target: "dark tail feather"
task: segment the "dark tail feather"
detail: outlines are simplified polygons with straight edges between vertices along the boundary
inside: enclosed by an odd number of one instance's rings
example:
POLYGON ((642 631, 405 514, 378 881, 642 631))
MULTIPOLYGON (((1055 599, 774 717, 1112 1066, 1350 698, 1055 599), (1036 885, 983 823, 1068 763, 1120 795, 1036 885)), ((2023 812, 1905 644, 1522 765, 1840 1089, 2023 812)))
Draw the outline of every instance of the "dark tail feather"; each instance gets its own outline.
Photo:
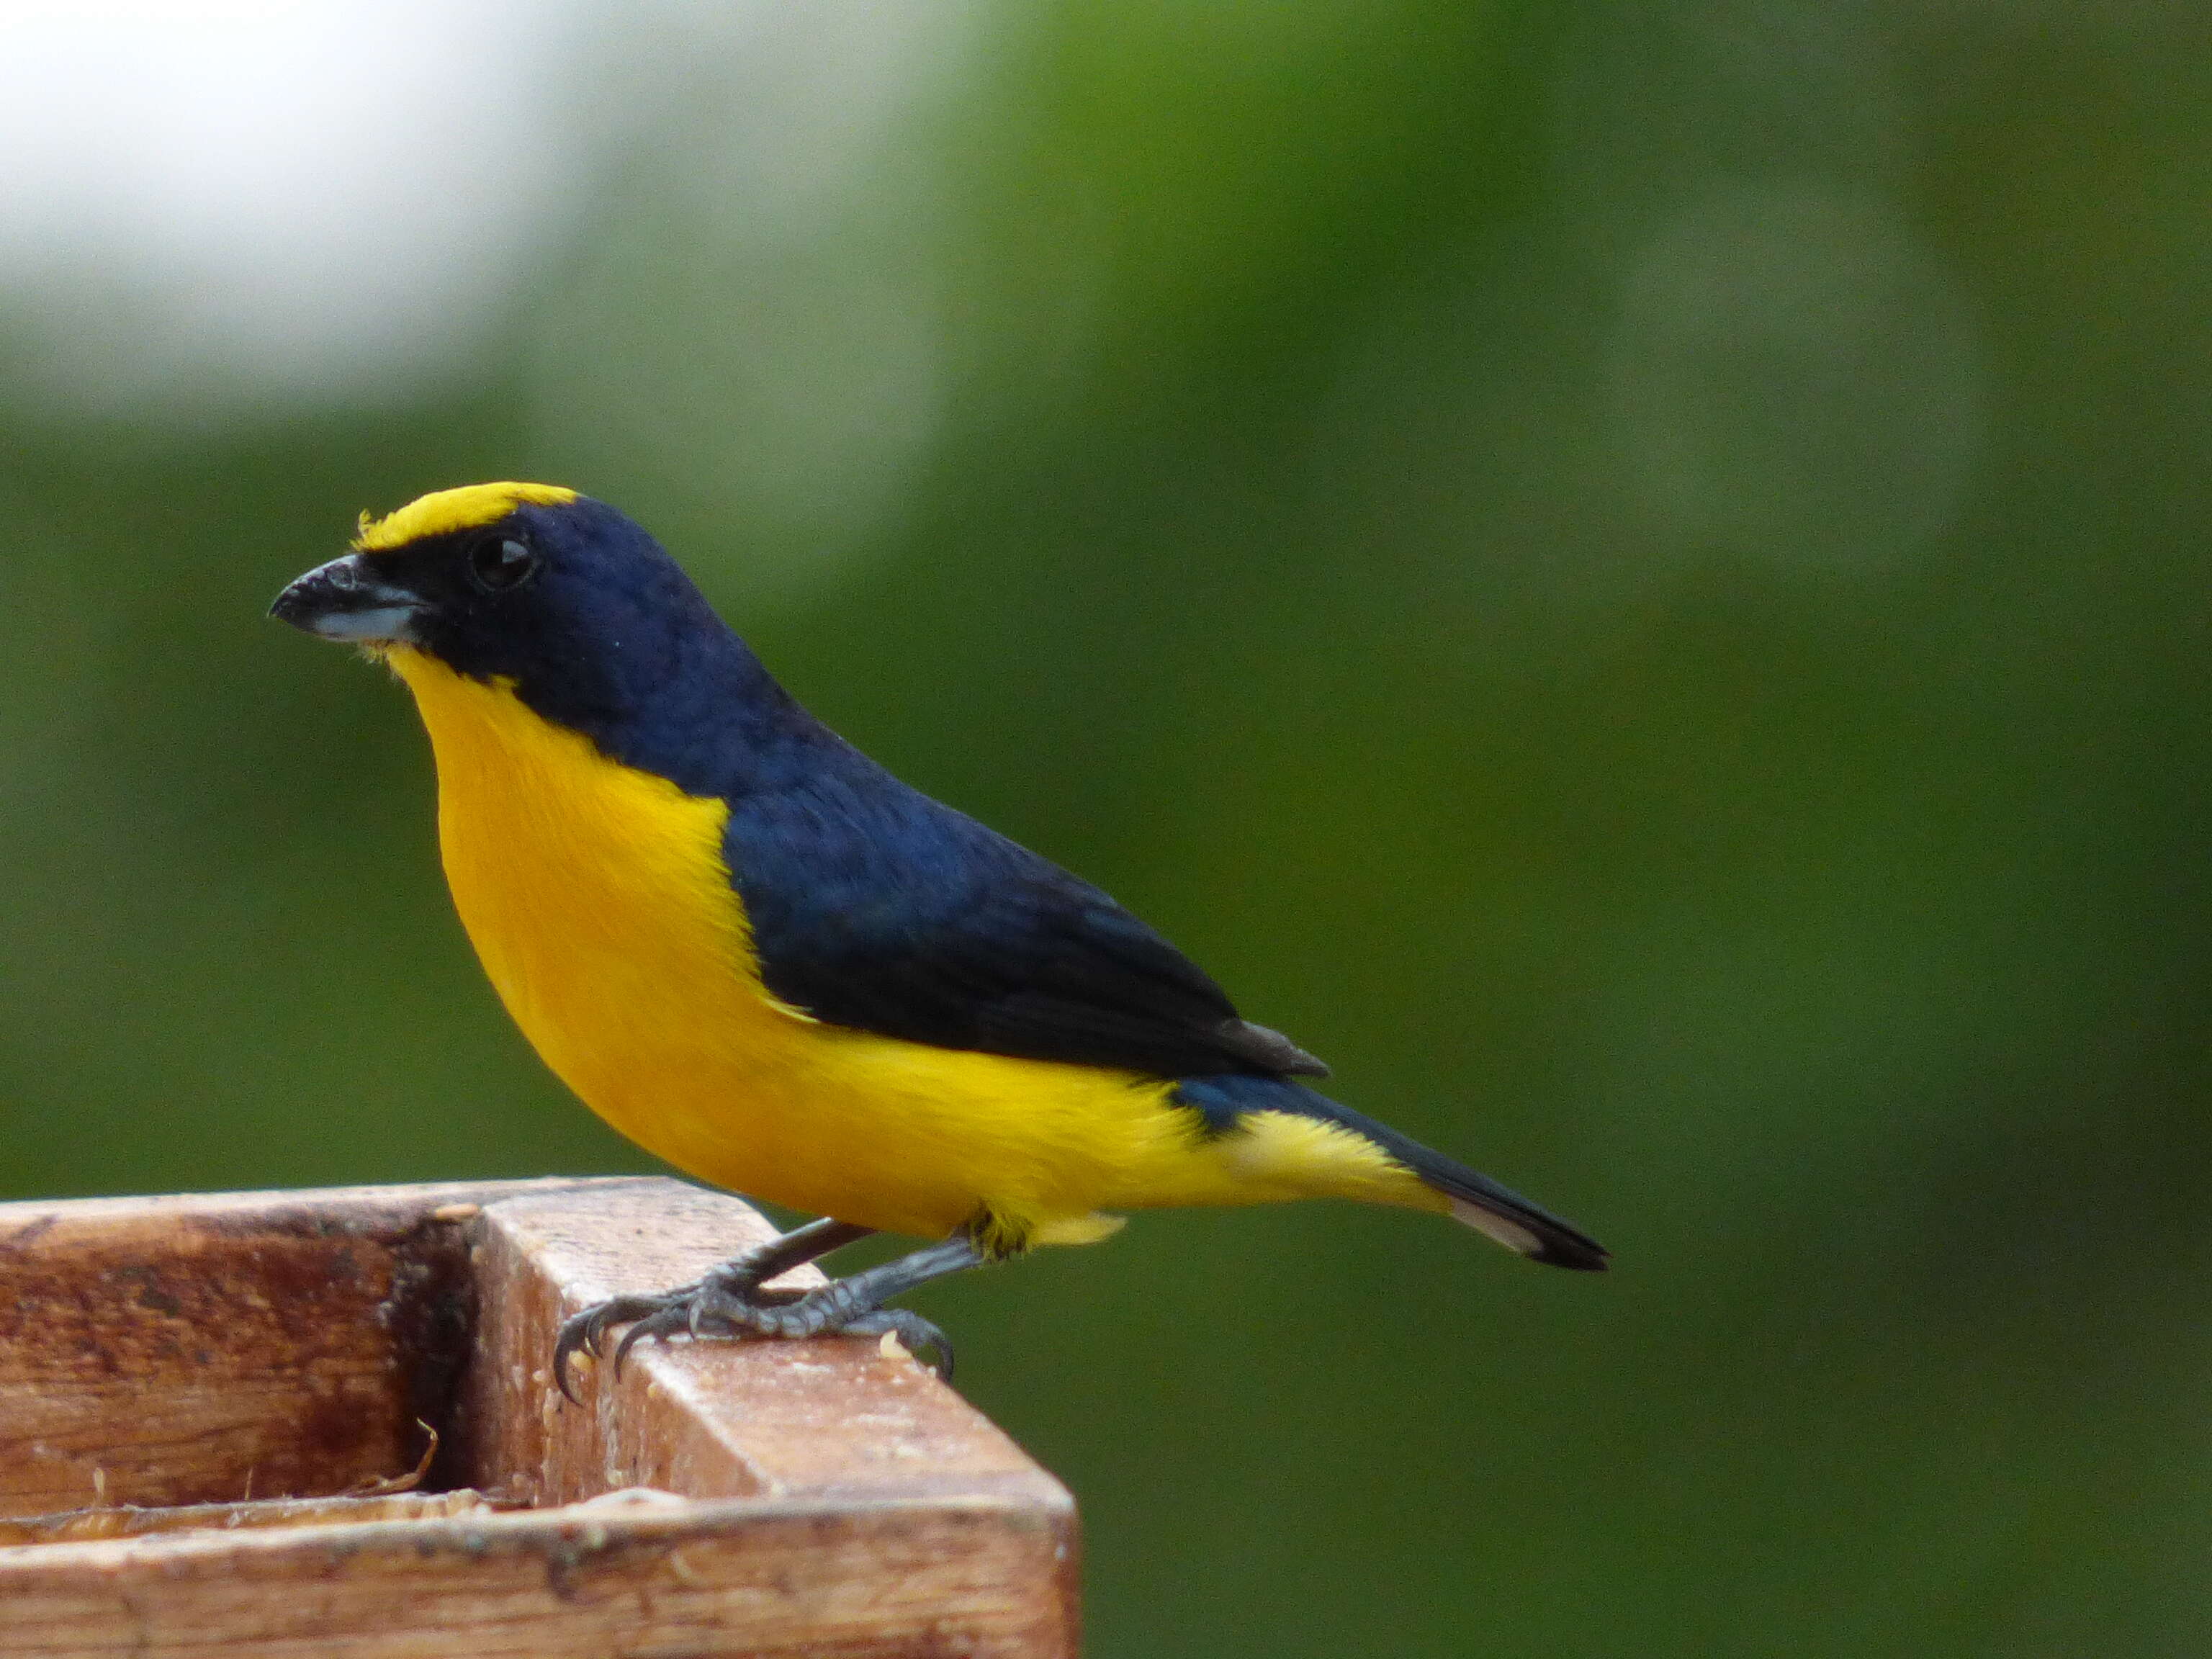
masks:
POLYGON ((1580 1271, 1603 1271, 1608 1266, 1609 1254, 1602 1246, 1562 1219, 1487 1177, 1431 1152, 1434 1166, 1415 1165, 1424 1182, 1449 1196, 1454 1218, 1535 1261, 1580 1271))
POLYGON ((1453 1218, 1534 1261, 1582 1271, 1601 1271, 1607 1266, 1608 1251, 1579 1230, 1503 1185, 1413 1140, 1394 1129, 1300 1085, 1288 1085, 1285 1088, 1302 1097, 1294 1109, 1343 1126, 1375 1142, 1418 1176, 1428 1186, 1450 1199, 1453 1218))

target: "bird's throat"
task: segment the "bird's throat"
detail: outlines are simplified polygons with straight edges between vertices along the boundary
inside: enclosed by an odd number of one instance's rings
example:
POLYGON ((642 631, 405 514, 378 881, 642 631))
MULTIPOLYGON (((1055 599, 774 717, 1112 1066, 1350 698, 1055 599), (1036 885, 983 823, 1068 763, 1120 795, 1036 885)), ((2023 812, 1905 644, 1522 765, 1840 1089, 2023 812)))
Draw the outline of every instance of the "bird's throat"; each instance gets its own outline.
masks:
POLYGON ((506 684, 469 678, 417 649, 395 647, 388 660, 413 693, 433 745, 438 774, 441 852, 457 910, 489 979, 516 1022, 554 1072, 619 1130, 678 1164, 687 1163, 666 1133, 669 1093, 681 1093, 706 1031, 723 1034, 713 1048, 726 1049, 730 1035, 801 1018, 768 998, 754 963, 746 922, 722 856, 725 804, 687 795, 671 781, 607 759, 586 737, 541 719, 506 684))

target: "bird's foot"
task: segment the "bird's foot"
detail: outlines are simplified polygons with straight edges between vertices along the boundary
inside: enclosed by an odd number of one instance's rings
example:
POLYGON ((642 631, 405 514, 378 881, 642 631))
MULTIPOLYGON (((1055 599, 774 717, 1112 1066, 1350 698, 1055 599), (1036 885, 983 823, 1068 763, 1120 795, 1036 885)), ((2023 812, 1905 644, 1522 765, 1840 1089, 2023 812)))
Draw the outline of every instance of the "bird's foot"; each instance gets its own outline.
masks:
POLYGON ((574 1401, 568 1364, 579 1351, 601 1358, 607 1334, 618 1325, 629 1327, 613 1349, 611 1364, 617 1378, 631 1349, 647 1337, 664 1341, 676 1336, 741 1340, 750 1337, 791 1339, 825 1335, 896 1335, 908 1350, 943 1376, 950 1377, 953 1364, 952 1345, 939 1328, 910 1310, 865 1306, 847 1307, 834 1295, 842 1280, 809 1292, 735 1287, 712 1275, 660 1294, 618 1296, 592 1305, 565 1322, 556 1340, 554 1367, 563 1394, 574 1401))
POLYGON ((629 1350, 648 1337, 665 1341, 672 1336, 793 1339, 827 1335, 878 1336, 890 1332, 940 1376, 950 1376, 953 1361, 951 1341, 936 1325, 908 1310, 861 1305, 848 1309, 836 1294, 844 1281, 836 1281, 792 1301, 766 1304, 732 1297, 707 1285, 633 1322, 614 1349, 611 1362, 617 1376, 629 1350))
POLYGON ((629 1325, 611 1358, 617 1376, 631 1348, 648 1336, 664 1341, 674 1336, 793 1339, 830 1334, 896 1335, 910 1352, 945 1378, 951 1376, 954 1358, 950 1340, 936 1325, 909 1310, 882 1306, 887 1298, 922 1282, 977 1263, 981 1257, 964 1237, 957 1237, 805 1292, 766 1288, 759 1280, 793 1265, 776 1249, 783 1241, 757 1248, 689 1284, 659 1294, 617 1296, 595 1304, 564 1321, 556 1342, 554 1371, 562 1393, 574 1402, 568 1362, 578 1351, 599 1358, 606 1336, 617 1325, 629 1325))

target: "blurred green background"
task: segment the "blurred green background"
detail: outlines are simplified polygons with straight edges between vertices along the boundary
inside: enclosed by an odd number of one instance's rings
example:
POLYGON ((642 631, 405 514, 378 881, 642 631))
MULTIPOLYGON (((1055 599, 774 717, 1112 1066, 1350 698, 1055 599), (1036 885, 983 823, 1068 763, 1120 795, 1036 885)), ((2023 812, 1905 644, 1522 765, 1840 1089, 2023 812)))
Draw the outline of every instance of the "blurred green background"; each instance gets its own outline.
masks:
POLYGON ((1145 1217, 1108 1249, 1046 1255, 918 1297, 962 1342, 963 1388, 1074 1487, 1086 1516, 1094 1654, 2137 1656, 2212 1645, 2212 887, 2208 887, 2207 441, 2212 430, 2212 32, 2194 7, 1732 0, 1522 9, 1450 0, 941 3, 175 5, 102 0, 0 15, 0 1185, 16 1196, 651 1168, 561 1092, 504 1020, 452 917, 435 861, 427 748, 397 687, 260 617, 283 580, 341 549, 357 511, 484 477, 573 483, 656 529, 787 684, 894 769, 1108 886, 1336 1069, 1337 1093, 1559 1207, 1618 1253, 1607 1279, 1544 1273, 1424 1218, 1324 1207, 1145 1217))

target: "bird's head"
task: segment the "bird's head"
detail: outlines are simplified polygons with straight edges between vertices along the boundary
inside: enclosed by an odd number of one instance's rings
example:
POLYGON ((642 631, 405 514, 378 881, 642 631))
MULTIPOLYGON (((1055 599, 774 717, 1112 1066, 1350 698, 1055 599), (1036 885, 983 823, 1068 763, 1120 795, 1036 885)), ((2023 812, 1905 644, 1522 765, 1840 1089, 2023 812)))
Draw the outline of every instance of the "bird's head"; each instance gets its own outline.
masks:
POLYGON ((617 511, 563 487, 498 482, 435 491, 380 520, 363 516, 351 551, 297 578, 275 600, 270 615, 319 637, 360 645, 378 656, 418 652, 475 679, 510 681, 520 692, 611 707, 628 702, 681 664, 690 641, 724 632, 689 579, 647 533, 617 511))

